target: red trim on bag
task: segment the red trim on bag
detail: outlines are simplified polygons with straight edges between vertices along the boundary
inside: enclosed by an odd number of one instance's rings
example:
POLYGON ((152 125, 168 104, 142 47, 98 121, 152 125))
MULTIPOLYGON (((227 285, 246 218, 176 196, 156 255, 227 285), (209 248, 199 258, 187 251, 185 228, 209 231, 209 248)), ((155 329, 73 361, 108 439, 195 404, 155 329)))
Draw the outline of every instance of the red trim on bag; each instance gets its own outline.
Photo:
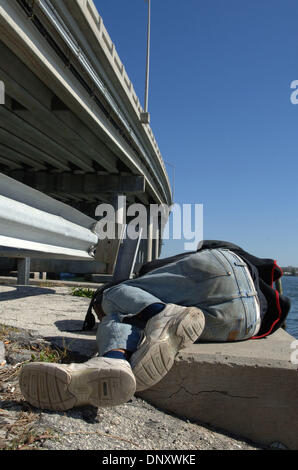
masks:
MULTIPOLYGON (((276 304, 278 312, 278 318, 275 320, 271 326, 271 327, 268 332, 260 336, 255 336, 250 339, 257 339, 262 338, 270 334, 272 330, 275 325, 281 318, 282 313, 279 300, 279 294, 277 290, 275 290, 276 304)), ((274 271, 278 268, 281 272, 281 274, 278 279, 280 279, 283 275, 283 270, 277 265, 277 261, 275 259, 274 262, 272 269, 271 276, 271 288, 273 288, 274 280, 274 271)))
POLYGON ((270 334, 273 328, 278 321, 280 321, 282 312, 281 309, 279 299, 279 294, 277 290, 275 290, 276 302, 277 307, 278 311, 278 317, 273 323, 271 326, 270 330, 266 333, 260 336, 255 336, 250 339, 259 339, 264 337, 270 334))
POLYGON ((273 287, 274 277, 274 272, 277 268, 280 272, 280 276, 276 279, 280 279, 283 275, 283 271, 282 268, 278 265, 276 260, 275 259, 273 266, 271 276, 271 287, 273 287))

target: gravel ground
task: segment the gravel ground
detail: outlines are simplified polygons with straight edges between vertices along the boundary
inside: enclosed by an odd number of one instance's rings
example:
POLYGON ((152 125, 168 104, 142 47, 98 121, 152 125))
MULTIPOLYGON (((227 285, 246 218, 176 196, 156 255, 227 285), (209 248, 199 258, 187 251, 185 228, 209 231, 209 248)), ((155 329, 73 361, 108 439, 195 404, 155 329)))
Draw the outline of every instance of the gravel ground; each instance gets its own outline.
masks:
MULTIPOLYGON (((82 450, 160 450, 258 450, 259 446, 222 432, 165 412, 135 396, 129 403, 112 408, 101 408, 85 407, 75 408, 66 412, 41 411, 32 407, 23 399, 18 386, 18 375, 23 361, 34 360, 58 360, 58 354, 51 344, 33 332, 2 327, 1 342, 4 356, 0 370, 0 449, 82 450)), ((63 362, 78 361, 82 362, 84 357, 77 358, 71 353, 63 357, 63 362)))

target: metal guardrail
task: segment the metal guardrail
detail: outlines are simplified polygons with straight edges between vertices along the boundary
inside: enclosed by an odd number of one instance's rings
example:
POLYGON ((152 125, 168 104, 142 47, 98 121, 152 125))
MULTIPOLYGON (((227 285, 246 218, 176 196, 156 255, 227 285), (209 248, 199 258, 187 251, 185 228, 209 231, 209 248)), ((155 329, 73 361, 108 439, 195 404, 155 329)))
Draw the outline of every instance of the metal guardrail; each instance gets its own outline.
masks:
POLYGON ((25 256, 48 257, 55 259, 69 259, 94 260, 93 252, 99 240, 97 235, 92 229, 97 221, 86 216, 73 208, 19 182, 5 175, 0 174, 0 256, 19 257, 25 256))
POLYGON ((0 266, 2 257, 18 258, 18 284, 29 285, 30 269, 30 258, 62 259, 99 261, 107 263, 113 261, 112 272, 115 279, 120 279, 130 277, 134 268, 141 238, 142 231, 135 241, 123 236, 127 226, 123 224, 120 237, 113 240, 100 240, 97 231, 97 221, 62 203, 5 175, 0 174, 0 266))

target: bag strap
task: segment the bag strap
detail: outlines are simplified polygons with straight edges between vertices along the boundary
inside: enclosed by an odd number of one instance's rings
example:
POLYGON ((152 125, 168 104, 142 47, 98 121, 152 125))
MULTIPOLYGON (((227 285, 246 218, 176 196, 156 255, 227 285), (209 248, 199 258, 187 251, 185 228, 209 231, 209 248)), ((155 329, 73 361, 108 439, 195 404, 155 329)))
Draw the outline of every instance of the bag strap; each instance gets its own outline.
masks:
POLYGON ((90 301, 90 304, 86 314, 82 329, 82 331, 86 331, 91 330, 94 328, 96 322, 94 314, 92 312, 92 304, 90 301))
POLYGON ((102 295, 105 290, 115 285, 117 285, 128 279, 123 279, 116 281, 112 281, 99 287, 93 294, 86 314, 82 329, 82 331, 92 330, 94 327, 96 323, 96 319, 92 311, 93 308, 98 296, 102 295))
POLYGON ((93 307, 95 299, 98 293, 101 288, 99 288, 93 293, 85 318, 82 329, 82 331, 92 330, 94 327, 96 322, 94 314, 92 312, 93 307))

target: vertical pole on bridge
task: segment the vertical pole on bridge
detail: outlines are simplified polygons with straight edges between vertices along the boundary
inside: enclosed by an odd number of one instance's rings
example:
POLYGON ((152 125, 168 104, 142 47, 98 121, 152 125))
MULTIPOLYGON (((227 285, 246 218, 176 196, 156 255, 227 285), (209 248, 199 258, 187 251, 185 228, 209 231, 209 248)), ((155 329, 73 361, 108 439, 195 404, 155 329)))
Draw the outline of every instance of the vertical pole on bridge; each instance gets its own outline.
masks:
POLYGON ((148 21, 147 42, 147 52, 146 67, 146 71, 145 92, 145 97, 144 110, 146 114, 148 111, 148 104, 149 84, 149 80, 150 50, 150 46, 151 26, 151 0, 147 0, 148 2, 148 21))

